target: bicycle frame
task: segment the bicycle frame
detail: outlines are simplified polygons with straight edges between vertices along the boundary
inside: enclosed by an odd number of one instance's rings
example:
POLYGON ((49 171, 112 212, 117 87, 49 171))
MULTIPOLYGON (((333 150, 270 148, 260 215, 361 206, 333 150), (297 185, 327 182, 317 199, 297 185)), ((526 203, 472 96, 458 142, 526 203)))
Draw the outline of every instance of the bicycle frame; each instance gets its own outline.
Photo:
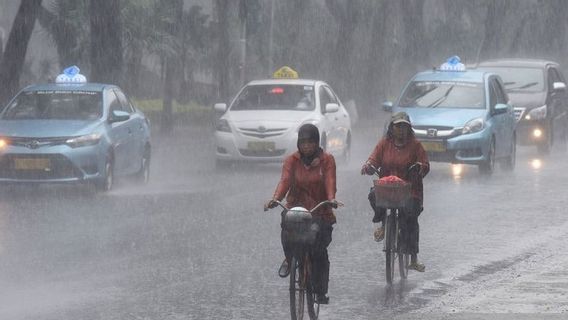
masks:
MULTIPOLYGON (((292 249, 293 254, 290 263, 290 308, 292 320, 303 320, 304 316, 304 306, 307 305, 309 318, 313 320, 317 319, 319 314, 319 303, 316 302, 315 295, 312 288, 312 277, 311 246, 304 244, 295 244, 292 249)), ((288 209, 279 201, 274 201, 287 212, 294 210, 302 212, 307 212, 310 214, 322 206, 328 204, 332 204, 332 201, 324 201, 315 206, 311 211, 304 208, 296 208, 288 209)))

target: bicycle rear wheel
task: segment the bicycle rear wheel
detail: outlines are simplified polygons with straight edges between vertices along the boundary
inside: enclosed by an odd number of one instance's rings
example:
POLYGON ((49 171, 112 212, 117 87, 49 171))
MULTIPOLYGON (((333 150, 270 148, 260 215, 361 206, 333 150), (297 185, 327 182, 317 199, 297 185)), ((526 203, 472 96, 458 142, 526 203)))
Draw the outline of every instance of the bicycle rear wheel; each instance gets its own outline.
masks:
POLYGON ((304 310, 304 302, 306 283, 306 275, 302 263, 298 261, 296 257, 293 257, 291 261, 290 270, 290 288, 289 286, 290 294, 290 304, 291 320, 303 320, 304 310))
POLYGON ((393 213, 391 208, 391 214, 387 214, 385 217, 386 222, 385 223, 385 250, 384 248, 386 266, 385 271, 387 284, 391 285, 393 281, 394 277, 395 260, 396 256, 395 245, 395 236, 396 238, 394 211, 393 213))

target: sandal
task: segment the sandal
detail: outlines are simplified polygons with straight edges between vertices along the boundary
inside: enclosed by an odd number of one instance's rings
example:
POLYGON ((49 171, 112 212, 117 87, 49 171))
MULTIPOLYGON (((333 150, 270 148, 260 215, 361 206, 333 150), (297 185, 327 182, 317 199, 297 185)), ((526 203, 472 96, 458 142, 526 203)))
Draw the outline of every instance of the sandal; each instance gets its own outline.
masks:
POLYGON ((425 265, 417 262, 414 263, 410 263, 407 267, 407 269, 411 269, 420 272, 424 272, 425 270, 425 265))
POLYGON ((385 235, 385 231, 383 226, 379 227, 374 231, 374 240, 377 242, 379 242, 383 240, 385 235))

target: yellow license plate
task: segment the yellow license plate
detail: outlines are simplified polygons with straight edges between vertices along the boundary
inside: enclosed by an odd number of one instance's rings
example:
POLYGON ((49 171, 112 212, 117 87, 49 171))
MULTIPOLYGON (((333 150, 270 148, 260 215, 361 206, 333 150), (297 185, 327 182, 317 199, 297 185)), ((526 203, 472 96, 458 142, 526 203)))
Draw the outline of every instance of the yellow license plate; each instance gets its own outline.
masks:
POLYGON ((271 151, 275 150, 275 143, 272 141, 249 141, 247 144, 248 149, 252 151, 271 151))
POLYGON ((421 141, 421 143, 426 152, 445 152, 446 150, 445 144, 443 142, 433 141, 421 141))
POLYGON ((50 168, 50 160, 46 158, 15 158, 14 161, 14 168, 17 170, 45 170, 50 168))

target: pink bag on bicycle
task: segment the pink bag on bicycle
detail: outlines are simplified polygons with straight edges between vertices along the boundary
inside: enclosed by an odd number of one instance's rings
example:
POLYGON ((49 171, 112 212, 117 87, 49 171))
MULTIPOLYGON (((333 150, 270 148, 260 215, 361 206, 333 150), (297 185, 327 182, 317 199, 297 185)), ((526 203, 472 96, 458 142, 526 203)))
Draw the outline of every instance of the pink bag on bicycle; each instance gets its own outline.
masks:
POLYGON ((374 181, 374 188, 376 203, 377 207, 386 208, 402 208, 406 206, 411 196, 411 183, 408 182, 396 176, 387 176, 374 181))

